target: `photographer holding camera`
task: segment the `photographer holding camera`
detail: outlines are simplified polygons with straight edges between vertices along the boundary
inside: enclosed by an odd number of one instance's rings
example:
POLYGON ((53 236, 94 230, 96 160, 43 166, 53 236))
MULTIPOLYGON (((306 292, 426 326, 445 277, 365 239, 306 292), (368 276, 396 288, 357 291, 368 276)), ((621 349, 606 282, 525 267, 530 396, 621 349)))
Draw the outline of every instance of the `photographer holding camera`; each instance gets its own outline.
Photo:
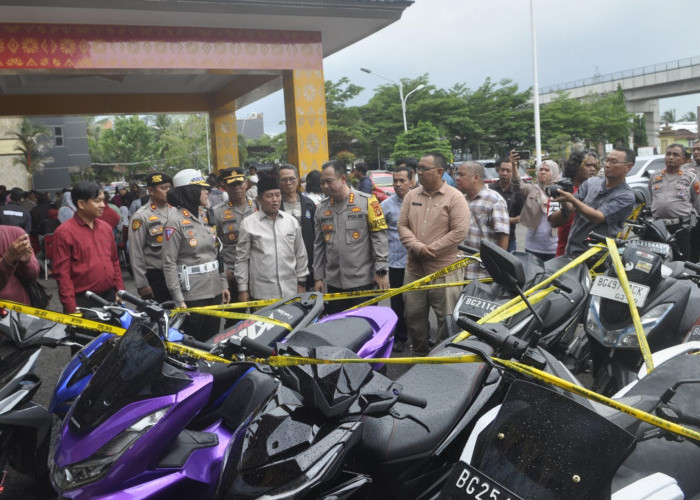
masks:
POLYGON ((548 221, 554 229, 565 223, 573 212, 575 214, 566 249, 566 255, 576 256, 588 249, 584 243, 591 231, 604 235, 614 237, 621 231, 624 223, 633 210, 634 202, 634 193, 625 180, 626 175, 635 163, 636 156, 633 150, 616 146, 608 155, 604 163, 604 177, 591 177, 581 184, 576 194, 559 189, 560 196, 553 200, 561 203, 561 209, 551 214, 548 221))
POLYGON ((559 204, 553 201, 546 192, 547 187, 552 187, 559 178, 559 167, 557 163, 551 160, 545 160, 539 166, 537 172, 537 181, 532 184, 521 183, 518 166, 520 155, 518 151, 511 151, 510 160, 513 165, 513 176, 511 182, 515 190, 520 190, 524 198, 524 203, 520 218, 520 222, 527 228, 525 250, 545 261, 554 258, 557 244, 557 232, 549 225, 548 216, 559 209, 559 204))

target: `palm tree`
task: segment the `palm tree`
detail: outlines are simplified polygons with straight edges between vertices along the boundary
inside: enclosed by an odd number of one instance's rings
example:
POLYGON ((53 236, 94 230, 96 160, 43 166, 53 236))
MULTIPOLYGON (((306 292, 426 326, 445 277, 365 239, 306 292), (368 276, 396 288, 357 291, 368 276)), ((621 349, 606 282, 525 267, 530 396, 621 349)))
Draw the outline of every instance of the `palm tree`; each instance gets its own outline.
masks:
POLYGON ((663 112, 661 118, 662 121, 667 125, 669 125, 669 123, 675 123, 676 121, 676 114, 675 109, 671 109, 673 110, 668 110, 663 112))
POLYGON ((14 133, 18 141, 14 151, 21 156, 13 159, 13 163, 22 165, 26 168, 29 181, 30 188, 33 188, 33 174, 42 170, 44 166, 53 162, 53 158, 45 156, 45 153, 49 146, 50 133, 47 127, 40 124, 34 123, 24 118, 20 126, 19 131, 14 133))
POLYGON ((690 111, 686 113, 681 117, 681 121, 686 121, 693 122, 697 121, 697 116, 695 112, 691 111, 690 111))

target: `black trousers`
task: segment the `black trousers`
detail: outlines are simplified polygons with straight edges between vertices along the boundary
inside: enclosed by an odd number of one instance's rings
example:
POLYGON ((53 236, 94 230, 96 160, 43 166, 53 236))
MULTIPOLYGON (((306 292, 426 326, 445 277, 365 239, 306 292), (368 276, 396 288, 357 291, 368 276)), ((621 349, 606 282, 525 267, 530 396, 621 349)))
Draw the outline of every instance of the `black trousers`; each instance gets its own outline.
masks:
MULTIPOLYGON (((184 321, 181 328, 184 333, 191 336, 200 341, 206 341, 212 337, 219 333, 221 318, 194 313, 190 313, 184 321)), ((207 299, 193 300, 186 301, 187 307, 199 307, 213 305, 217 305, 222 303, 222 295, 220 294, 215 297, 207 299)))
MULTIPOLYGON (((398 321, 396 326, 394 335, 396 340, 404 342, 408 340, 407 331, 404 313, 404 302, 403 295, 399 294, 390 298, 391 306, 392 310, 398 315, 398 321)), ((404 285, 405 268, 393 268, 389 267, 389 282, 391 288, 398 288, 404 285)))
POLYGON ((159 304, 171 300, 171 296, 167 288, 163 271, 159 269, 146 269, 146 277, 151 288, 154 294, 154 298, 159 304))
MULTIPOLYGON (((343 311, 361 303, 369 299, 369 297, 360 297, 358 298, 352 298, 329 301, 325 303, 325 315, 334 314, 343 311)), ((327 285, 326 289, 327 293, 332 293, 347 292, 363 290, 370 290, 374 288, 374 283, 368 285, 346 289, 342 289, 327 285)))

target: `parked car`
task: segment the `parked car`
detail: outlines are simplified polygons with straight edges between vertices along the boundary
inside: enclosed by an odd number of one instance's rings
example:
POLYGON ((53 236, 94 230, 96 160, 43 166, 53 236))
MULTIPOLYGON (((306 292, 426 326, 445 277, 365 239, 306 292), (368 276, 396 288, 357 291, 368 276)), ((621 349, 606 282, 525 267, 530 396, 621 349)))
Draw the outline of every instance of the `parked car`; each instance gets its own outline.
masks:
POLYGON ((652 172, 664 170, 665 162, 665 155, 648 156, 637 157, 634 165, 628 173, 626 177, 626 182, 633 190, 639 199, 639 196, 647 205, 650 201, 650 195, 648 187, 648 183, 652 172))
POLYGON ((380 203, 394 194, 393 179, 392 173, 387 171, 372 170, 368 172, 368 174, 372 182, 373 188, 372 195, 373 193, 380 203))

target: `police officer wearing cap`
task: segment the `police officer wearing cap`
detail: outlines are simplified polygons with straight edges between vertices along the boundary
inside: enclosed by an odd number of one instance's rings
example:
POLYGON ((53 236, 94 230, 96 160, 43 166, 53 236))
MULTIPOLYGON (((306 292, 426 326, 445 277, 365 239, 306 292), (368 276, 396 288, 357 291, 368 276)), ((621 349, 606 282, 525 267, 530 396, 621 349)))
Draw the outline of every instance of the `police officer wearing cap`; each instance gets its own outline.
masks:
POLYGON ((700 189, 700 185, 695 174, 680 167, 685 163, 685 146, 675 143, 668 146, 665 157, 665 168, 660 172, 652 174, 649 181, 649 190, 652 198, 651 205, 652 216, 656 219, 664 222, 668 231, 675 236, 678 250, 674 249, 674 260, 688 260, 690 253, 690 228, 695 225, 700 189))
MULTIPOLYGON (((203 211, 208 205, 208 186, 199 170, 187 169, 179 172, 173 177, 173 188, 167 193, 167 200, 174 208, 169 215, 164 228, 164 242, 162 254, 163 270, 167 287, 174 301, 181 307, 197 307, 230 302, 230 295, 226 278, 219 266, 216 231, 215 227, 209 226, 203 211)), ((181 328, 185 333, 203 341, 219 332, 220 318, 190 313, 181 328)))
MULTIPOLYGON (((339 292, 371 289, 375 285, 381 289, 389 288, 388 273, 388 234, 386 222, 379 203, 375 197, 352 189, 347 184, 345 165, 337 160, 322 164, 321 185, 327 197, 320 202, 315 213, 314 267, 315 291, 339 292)), ((347 309, 365 300, 352 298, 336 301, 330 301, 325 310, 329 314, 347 309)))
POLYGON ((164 239, 164 225, 172 208, 167 201, 167 193, 172 187, 172 178, 167 174, 159 172, 154 172, 147 177, 148 202, 135 212, 130 222, 128 239, 129 243, 130 261, 138 293, 143 299, 152 298, 161 303, 172 299, 166 285, 162 267, 162 250, 164 239))
POLYGON ((244 175, 235 169, 231 174, 224 179, 229 200, 212 207, 212 223, 216 225, 217 233, 222 245, 222 253, 225 273, 229 284, 229 289, 233 298, 238 296, 237 284, 234 278, 234 271, 236 256, 236 245, 238 240, 240 226, 243 219, 256 212, 255 203, 246 196, 244 175))

